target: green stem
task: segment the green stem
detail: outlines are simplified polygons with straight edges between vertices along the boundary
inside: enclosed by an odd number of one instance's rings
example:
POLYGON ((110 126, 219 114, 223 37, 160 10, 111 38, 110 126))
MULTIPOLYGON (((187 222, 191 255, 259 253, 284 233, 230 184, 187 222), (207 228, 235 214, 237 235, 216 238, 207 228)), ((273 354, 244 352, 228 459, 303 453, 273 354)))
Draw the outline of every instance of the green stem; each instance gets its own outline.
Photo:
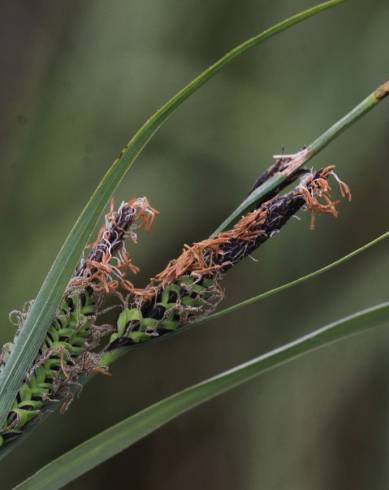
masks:
POLYGON ((389 80, 374 91, 346 115, 338 121, 309 145, 299 152, 293 155, 279 157, 286 161, 283 170, 270 178, 252 192, 223 222, 214 232, 211 236, 213 237, 230 227, 233 222, 250 209, 251 206, 279 186, 289 176, 296 170, 309 161, 345 130, 373 108, 389 94, 389 80))
POLYGON ((317 330, 270 352, 175 394, 131 416, 88 440, 51 462, 29 478, 17 486, 14 490, 55 490, 64 486, 111 457, 119 453, 180 415, 262 374, 311 352, 362 331, 384 325, 389 322, 389 302, 362 311, 317 330))
POLYGON ((334 139, 368 112, 372 109, 389 94, 389 80, 379 87, 367 97, 351 111, 310 144, 308 148, 311 157, 317 154, 324 148, 334 139))

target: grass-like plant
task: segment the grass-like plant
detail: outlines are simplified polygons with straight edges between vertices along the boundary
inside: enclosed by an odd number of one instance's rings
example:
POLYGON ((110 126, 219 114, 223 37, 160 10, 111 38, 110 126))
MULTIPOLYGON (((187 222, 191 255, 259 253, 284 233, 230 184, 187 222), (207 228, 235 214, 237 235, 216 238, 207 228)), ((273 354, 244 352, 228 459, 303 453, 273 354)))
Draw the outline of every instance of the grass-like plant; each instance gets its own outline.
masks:
MULTIPOLYGON (((341 4, 345 0, 330 0, 285 20, 236 47, 203 72, 173 97, 145 123, 120 153, 102 180, 75 224, 59 253, 36 298, 24 311, 17 313, 18 331, 13 341, 4 346, 0 360, 0 458, 5 457, 57 408, 67 408, 75 392, 97 373, 108 373, 110 365, 138 345, 170 338, 174 333, 185 332, 189 326, 200 325, 281 292, 338 266, 387 238, 388 232, 324 268, 223 310, 215 311, 223 297, 222 279, 229 270, 287 225, 288 220, 303 208, 312 215, 312 227, 321 212, 337 216, 338 201, 333 195, 337 186, 342 197, 351 200, 351 191, 330 165, 314 171, 303 166, 344 130, 384 99, 389 93, 389 82, 382 84, 346 115, 309 145, 292 155, 275 155, 273 164, 260 175, 248 195, 212 234, 187 247, 142 289, 135 287, 130 273, 138 271, 127 250, 126 241, 135 240, 141 228, 149 229, 158 213, 145 198, 133 199, 108 212, 100 232, 88 249, 87 244, 113 193, 138 155, 156 132, 181 104, 231 61, 266 39, 318 13, 341 4), (101 323, 107 299, 116 299, 120 308, 115 326, 101 323)), ((16 488, 57 489, 134 443, 178 415, 267 371, 309 352, 361 331, 385 324, 389 321, 389 303, 384 303, 351 315, 246 363, 180 392, 145 409, 87 441, 51 463, 16 488)))

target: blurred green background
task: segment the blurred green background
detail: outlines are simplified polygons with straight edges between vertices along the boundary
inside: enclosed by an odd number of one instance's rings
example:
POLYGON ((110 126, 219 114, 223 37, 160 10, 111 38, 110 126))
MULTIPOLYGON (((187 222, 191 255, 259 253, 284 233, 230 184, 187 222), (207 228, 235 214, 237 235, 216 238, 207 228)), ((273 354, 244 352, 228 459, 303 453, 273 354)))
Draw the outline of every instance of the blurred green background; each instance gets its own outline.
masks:
MULTIPOLYGON (((115 155, 146 118, 195 75, 237 43, 314 2, 302 0, 184 0, 44 1, 1 1, 0 32, 0 130, 1 322, 0 342, 8 341, 14 332, 7 319, 8 312, 34 297, 69 229, 115 155)), ((274 153, 296 151, 317 136, 388 77, 389 5, 388 0, 351 0, 342 6, 307 21, 253 50, 227 68, 182 107, 153 140, 131 170, 117 193, 117 201, 144 194, 161 213, 150 235, 142 235, 132 254, 142 270, 137 283, 142 286, 188 243, 206 237, 239 202, 274 153)), ((184 415, 67 487, 72 490, 117 488, 152 489, 318 489, 380 489, 389 487, 389 331, 381 328, 351 339, 291 363, 184 415)), ((388 248, 385 243, 323 277, 216 322, 135 351, 113 367, 113 379, 96 378, 64 416, 54 415, 0 466, 2 490, 6 490, 51 459, 130 414, 178 390, 271 349, 339 317, 387 299, 388 248)), ((307 215, 294 221, 255 254, 258 262, 247 260, 229 274, 224 283, 228 305, 308 272, 353 250, 387 229, 389 102, 383 103, 317 157, 312 165, 336 164, 341 177, 353 188, 353 203, 342 203, 340 218, 320 217, 315 231, 309 231, 307 215)))

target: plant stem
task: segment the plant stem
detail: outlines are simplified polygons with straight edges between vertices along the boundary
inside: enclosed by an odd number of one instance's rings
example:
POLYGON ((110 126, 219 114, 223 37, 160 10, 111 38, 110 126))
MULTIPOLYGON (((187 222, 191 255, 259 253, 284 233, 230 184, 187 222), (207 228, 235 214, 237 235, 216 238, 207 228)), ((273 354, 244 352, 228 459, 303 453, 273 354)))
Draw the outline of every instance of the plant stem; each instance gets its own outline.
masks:
POLYGON ((308 148, 312 157, 318 153, 346 129, 358 120, 365 114, 371 110, 389 94, 389 80, 380 86, 351 111, 310 144, 308 148))
POLYGON ((230 227, 235 220, 248 211, 250 207, 277 187, 283 182, 295 171, 309 161, 345 130, 373 108, 389 94, 389 79, 374 91, 359 104, 316 139, 309 145, 299 152, 293 155, 275 156, 276 159, 285 160, 285 165, 281 172, 277 173, 266 181, 252 192, 223 222, 214 232, 210 237, 213 237, 230 227))

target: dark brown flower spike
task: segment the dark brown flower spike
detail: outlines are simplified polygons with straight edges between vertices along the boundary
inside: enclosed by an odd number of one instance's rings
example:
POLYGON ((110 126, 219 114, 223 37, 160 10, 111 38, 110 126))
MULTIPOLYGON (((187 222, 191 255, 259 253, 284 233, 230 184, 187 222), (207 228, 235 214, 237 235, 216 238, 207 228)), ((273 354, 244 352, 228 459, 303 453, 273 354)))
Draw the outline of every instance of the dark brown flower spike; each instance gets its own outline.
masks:
POLYGON ((294 190, 284 195, 277 195, 262 203, 258 208, 243 216, 231 229, 211 238, 195 243, 191 246, 185 245, 182 252, 177 259, 170 261, 166 268, 152 279, 149 286, 144 289, 131 290, 134 305, 125 309, 119 317, 117 331, 111 337, 110 349, 146 341, 156 336, 164 334, 201 317, 210 314, 222 300, 224 295, 220 283, 224 273, 251 253, 280 230, 303 206, 311 213, 311 228, 314 228, 316 214, 324 213, 337 216, 337 205, 339 201, 332 199, 330 186, 328 182, 329 177, 333 174, 339 185, 341 194, 351 200, 351 194, 348 186, 335 175, 333 166, 329 166, 316 172, 305 172, 301 181, 294 190))

